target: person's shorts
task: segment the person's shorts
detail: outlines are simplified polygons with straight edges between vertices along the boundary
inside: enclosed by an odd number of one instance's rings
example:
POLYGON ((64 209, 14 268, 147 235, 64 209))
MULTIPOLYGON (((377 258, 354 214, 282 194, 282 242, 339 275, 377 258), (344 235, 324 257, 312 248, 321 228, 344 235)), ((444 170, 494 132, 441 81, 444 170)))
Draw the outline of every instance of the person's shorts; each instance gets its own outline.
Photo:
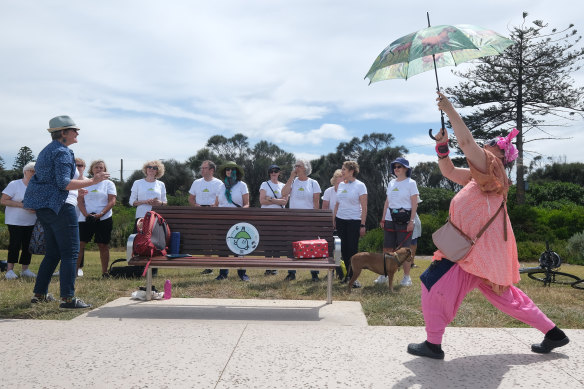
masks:
POLYGON ((111 234, 113 226, 113 219, 112 217, 92 223, 83 222, 79 222, 79 233, 81 242, 90 242, 95 234, 95 243, 109 244, 111 240, 111 234))
POLYGON ((392 221, 384 220, 384 239, 383 248, 390 248, 395 249, 398 247, 409 247, 411 244, 411 233, 407 231, 407 224, 397 223, 392 221))

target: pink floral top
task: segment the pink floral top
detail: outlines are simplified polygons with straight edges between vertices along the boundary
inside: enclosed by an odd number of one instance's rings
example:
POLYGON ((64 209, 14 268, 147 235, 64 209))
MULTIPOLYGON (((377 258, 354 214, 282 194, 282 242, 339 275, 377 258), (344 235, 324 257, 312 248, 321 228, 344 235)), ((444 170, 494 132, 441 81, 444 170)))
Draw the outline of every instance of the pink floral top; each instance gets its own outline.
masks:
MULTIPOLYGON (((500 207, 502 201, 506 199, 509 186, 509 181, 502 162, 489 151, 485 151, 487 158, 487 173, 482 173, 469 163, 472 178, 452 200, 449 211, 452 222, 469 236, 474 237, 500 207)), ((517 283, 520 279, 517 249, 514 235, 505 207, 484 233, 466 258, 458 262, 459 266, 467 272, 490 281, 495 290, 517 283), (504 224, 506 224, 507 240, 504 240, 504 224)), ((435 259, 445 257, 439 250, 434 255, 435 259)))

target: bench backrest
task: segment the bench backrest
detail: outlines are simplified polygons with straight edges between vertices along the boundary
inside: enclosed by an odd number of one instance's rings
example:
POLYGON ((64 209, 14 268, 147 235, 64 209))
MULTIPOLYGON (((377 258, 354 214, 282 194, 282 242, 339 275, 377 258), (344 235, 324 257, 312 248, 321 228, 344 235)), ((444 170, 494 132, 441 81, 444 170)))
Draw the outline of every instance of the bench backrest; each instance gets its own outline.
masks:
POLYGON ((207 255, 230 256, 234 255, 227 246, 226 241, 227 232, 235 224, 241 222, 251 223, 257 230, 260 236, 258 247, 249 256, 284 257, 293 257, 292 242, 302 240, 310 240, 320 238, 328 240, 329 257, 333 256, 334 244, 333 239, 332 214, 331 210, 272 209, 268 208, 230 208, 175 206, 165 206, 152 208, 166 219, 172 232, 180 232, 180 252, 195 255, 207 255))

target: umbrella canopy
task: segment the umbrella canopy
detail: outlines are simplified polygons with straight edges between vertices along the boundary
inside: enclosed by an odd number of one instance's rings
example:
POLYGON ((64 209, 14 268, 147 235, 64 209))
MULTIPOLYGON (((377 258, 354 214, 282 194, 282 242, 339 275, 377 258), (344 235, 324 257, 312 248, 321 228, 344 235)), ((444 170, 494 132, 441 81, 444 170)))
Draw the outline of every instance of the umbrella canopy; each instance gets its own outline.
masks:
POLYGON ((444 66, 454 66, 467 61, 481 57, 499 54, 515 42, 500 35, 496 32, 472 25, 440 25, 426 28, 398 39, 393 42, 380 53, 365 77, 370 79, 370 83, 384 80, 400 78, 405 79, 422 72, 444 66))

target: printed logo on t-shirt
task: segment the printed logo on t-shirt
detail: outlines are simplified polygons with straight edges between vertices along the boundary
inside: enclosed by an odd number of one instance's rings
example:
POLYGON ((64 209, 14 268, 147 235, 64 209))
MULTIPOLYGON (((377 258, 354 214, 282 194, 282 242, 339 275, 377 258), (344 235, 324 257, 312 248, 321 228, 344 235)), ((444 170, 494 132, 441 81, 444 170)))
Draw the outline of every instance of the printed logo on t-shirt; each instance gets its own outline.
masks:
POLYGON ((201 192, 208 192, 210 191, 206 188, 201 192))
POLYGON ((298 191, 302 191, 303 193, 304 189, 303 186, 302 188, 301 186, 298 190, 298 191))
POLYGON ((345 189, 342 189, 344 190, 340 193, 347 193, 349 192, 345 189))
POLYGON ((148 188, 150 189, 146 189, 149 191, 154 191, 154 188, 148 188))
POLYGON ((96 193, 99 191, 96 189, 95 189, 90 192, 94 192, 96 193))
POLYGON ((391 191, 398 191, 400 190, 396 187, 391 191))

